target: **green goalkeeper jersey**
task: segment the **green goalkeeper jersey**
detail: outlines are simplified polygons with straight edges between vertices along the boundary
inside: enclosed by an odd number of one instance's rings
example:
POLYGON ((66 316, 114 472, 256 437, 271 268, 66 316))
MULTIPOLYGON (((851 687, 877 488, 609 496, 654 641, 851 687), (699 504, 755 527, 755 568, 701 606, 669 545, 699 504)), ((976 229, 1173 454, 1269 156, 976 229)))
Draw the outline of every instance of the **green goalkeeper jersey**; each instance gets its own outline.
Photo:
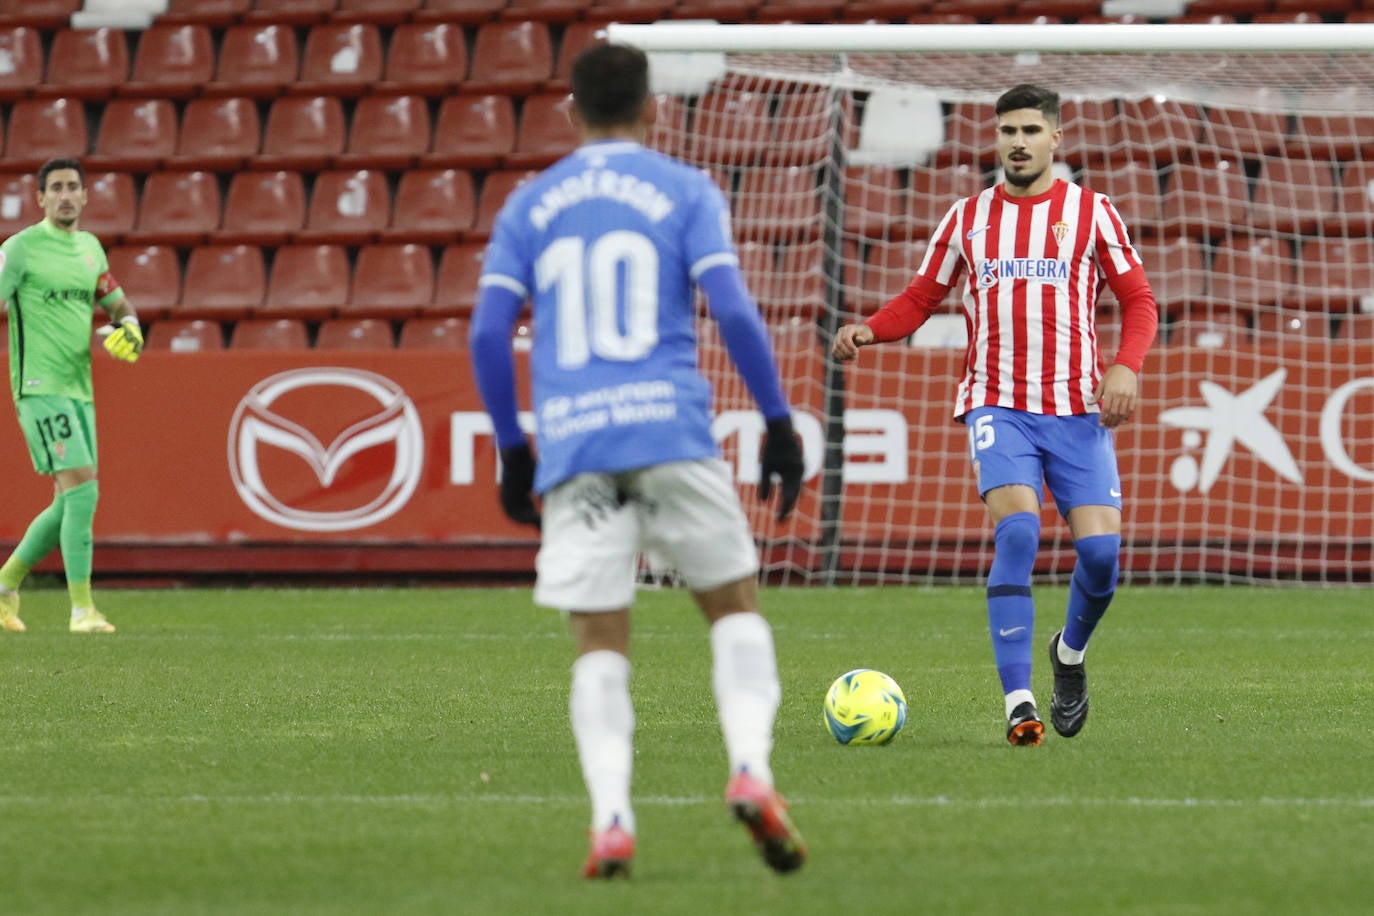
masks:
POLYGON ((45 220, 11 236, 0 247, 0 300, 9 302, 10 388, 15 399, 28 395, 60 396, 88 402, 93 400, 90 343, 95 306, 114 307, 125 295, 109 271, 105 252, 95 236, 85 231, 63 231, 45 220))

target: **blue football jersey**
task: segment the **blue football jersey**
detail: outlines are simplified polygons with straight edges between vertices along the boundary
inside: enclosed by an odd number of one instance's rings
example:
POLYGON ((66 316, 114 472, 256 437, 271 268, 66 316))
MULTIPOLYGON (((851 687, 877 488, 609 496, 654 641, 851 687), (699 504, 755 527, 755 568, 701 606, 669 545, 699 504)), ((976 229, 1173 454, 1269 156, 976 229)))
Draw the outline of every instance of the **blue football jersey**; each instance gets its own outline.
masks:
POLYGON ((581 472, 620 472, 671 461, 706 458, 719 454, 711 433, 710 386, 698 370, 694 281, 707 268, 722 263, 737 263, 724 196, 706 173, 630 141, 588 143, 512 193, 497 218, 484 260, 480 286, 499 285, 531 300, 533 317, 531 368, 538 459, 536 489, 541 492, 581 472))

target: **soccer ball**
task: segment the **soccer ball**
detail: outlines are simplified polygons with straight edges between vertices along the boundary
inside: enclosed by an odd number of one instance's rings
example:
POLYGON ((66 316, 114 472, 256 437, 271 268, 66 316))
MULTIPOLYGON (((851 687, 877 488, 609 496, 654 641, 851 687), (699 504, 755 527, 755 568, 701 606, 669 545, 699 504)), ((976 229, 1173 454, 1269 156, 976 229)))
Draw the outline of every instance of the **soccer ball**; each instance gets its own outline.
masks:
POLYGON ((888 675, 875 669, 860 668, 848 672, 834 681, 827 692, 824 703, 824 721, 831 735, 842 745, 881 745, 889 743, 906 722, 907 706, 901 687, 888 675))

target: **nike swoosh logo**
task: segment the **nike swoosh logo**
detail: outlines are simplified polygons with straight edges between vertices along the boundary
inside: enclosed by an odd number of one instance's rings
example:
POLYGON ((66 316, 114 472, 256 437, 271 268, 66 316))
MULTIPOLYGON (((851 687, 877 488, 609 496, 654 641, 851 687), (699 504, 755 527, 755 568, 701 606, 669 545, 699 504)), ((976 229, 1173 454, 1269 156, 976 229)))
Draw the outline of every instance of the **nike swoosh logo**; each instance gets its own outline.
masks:
POLYGON ((1000 637, 1008 637, 1026 629, 1026 626, 1015 626, 1017 627, 1005 628, 1001 628, 998 632, 1000 637))
POLYGON ((970 230, 966 233, 966 239, 971 240, 976 236, 986 231, 991 227, 988 225, 984 225, 970 230))
POLYGON ((1113 488, 1109 490, 1110 496, 1114 498, 1120 498, 1122 495, 1122 491, 1113 488))

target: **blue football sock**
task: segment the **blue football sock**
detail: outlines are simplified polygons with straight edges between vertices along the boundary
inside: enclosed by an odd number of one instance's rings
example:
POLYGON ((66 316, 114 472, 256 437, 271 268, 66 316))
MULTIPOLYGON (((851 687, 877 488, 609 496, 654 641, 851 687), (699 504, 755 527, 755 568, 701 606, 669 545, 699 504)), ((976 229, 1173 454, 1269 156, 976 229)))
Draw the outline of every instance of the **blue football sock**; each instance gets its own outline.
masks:
POLYGON ((1077 558, 1071 582, 1065 626, 1060 640, 1071 650, 1084 650, 1097 624, 1105 613, 1113 597, 1119 574, 1120 536, 1116 534, 1106 534, 1081 538, 1075 542, 1077 558))
POLYGON ((994 539, 995 551, 987 588, 988 617, 995 659, 1004 694, 1030 689, 1034 608, 1030 585, 1033 566, 1039 545, 1040 523, 1038 515, 1031 513, 1016 513, 1003 519, 996 525, 994 539))

